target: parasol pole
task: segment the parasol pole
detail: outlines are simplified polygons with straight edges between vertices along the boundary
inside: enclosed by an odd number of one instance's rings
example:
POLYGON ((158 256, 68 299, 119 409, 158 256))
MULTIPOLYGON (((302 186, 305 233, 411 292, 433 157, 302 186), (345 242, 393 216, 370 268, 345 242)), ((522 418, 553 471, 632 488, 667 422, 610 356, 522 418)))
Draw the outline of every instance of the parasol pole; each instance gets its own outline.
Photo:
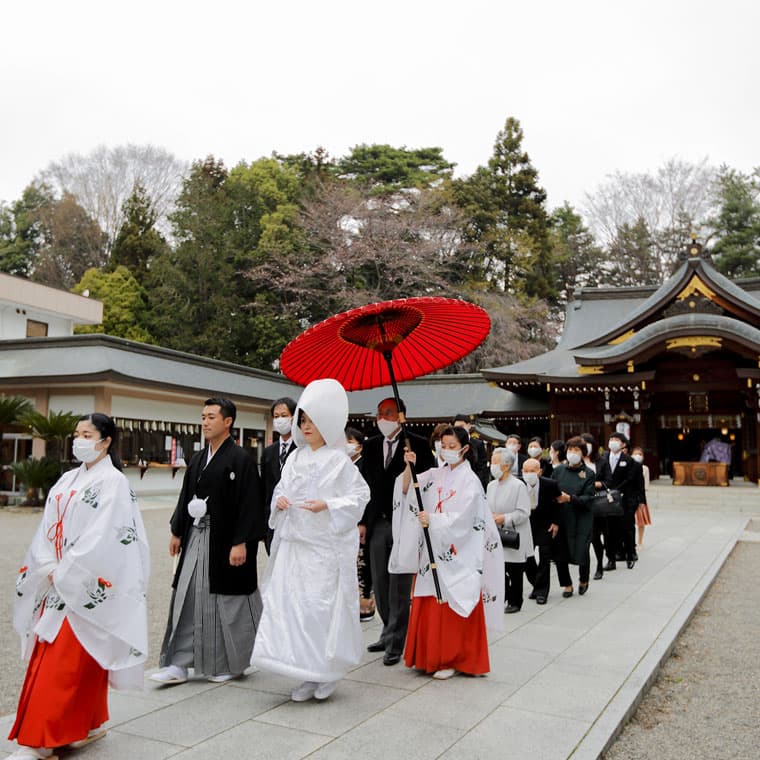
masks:
MULTIPOLYGON (((400 396, 392 364, 392 354, 391 350, 384 350, 382 354, 387 364, 395 401, 399 416, 399 421, 406 449, 412 451, 405 425, 405 414, 401 411, 400 396)), ((427 549, 437 601, 440 605, 444 601, 441 592, 436 563, 428 527, 423 525, 423 532, 427 549)), ((424 511, 416 470, 414 464, 408 462, 411 472, 414 492, 416 496, 419 511, 424 511)), ((384 333, 382 322, 378 322, 382 334, 384 333)))

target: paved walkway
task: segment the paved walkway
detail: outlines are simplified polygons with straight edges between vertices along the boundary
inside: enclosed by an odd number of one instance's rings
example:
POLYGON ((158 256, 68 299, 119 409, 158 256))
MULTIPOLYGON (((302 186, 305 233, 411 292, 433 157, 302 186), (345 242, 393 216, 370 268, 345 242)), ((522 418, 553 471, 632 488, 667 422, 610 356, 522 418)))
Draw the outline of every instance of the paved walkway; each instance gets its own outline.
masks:
MULTIPOLYGON (((491 636, 491 674, 485 678, 458 677, 442 683, 401 666, 383 667, 381 656, 368 653, 327 702, 291 703, 288 697, 293 681, 255 671, 240 681, 217 685, 200 680, 173 687, 159 687, 147 681, 143 692, 111 692, 111 729, 105 739, 68 756, 94 760, 256 758, 370 759, 405 758, 596 758, 610 742, 648 684, 743 531, 752 513, 760 514, 760 492, 743 489, 743 501, 732 506, 731 489, 713 489, 713 509, 686 509, 691 489, 658 491, 658 509, 652 513, 656 524, 647 530, 646 545, 634 570, 623 567, 592 584, 586 596, 561 599, 555 584, 547 606, 539 607, 527 599, 520 614, 505 616, 505 632, 491 636)), ((363 625, 366 644, 378 638, 378 622, 363 625)), ((13 716, 0 719, 0 729, 7 735, 13 716)), ((0 743, 0 757, 15 748, 10 742, 0 743)))

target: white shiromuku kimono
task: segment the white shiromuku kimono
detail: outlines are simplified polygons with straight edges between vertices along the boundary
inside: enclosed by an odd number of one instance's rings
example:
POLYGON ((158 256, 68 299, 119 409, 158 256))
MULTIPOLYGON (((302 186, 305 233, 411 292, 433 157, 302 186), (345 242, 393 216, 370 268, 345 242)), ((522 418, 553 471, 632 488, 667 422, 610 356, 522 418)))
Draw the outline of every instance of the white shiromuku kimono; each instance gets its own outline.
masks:
POLYGON ((64 474, 49 492, 42 519, 28 550, 17 579, 13 623, 21 638, 23 657, 30 657, 36 636, 47 642, 54 642, 65 617, 82 646, 102 668, 109 671, 109 681, 114 688, 141 688, 148 646, 146 594, 149 574, 149 550, 145 531, 136 500, 124 475, 106 457, 89 468, 83 465, 64 474), (47 578, 52 572, 52 585, 47 578))
POLYGON ((320 394, 306 398, 310 385, 301 397, 294 419, 294 438, 299 446, 287 459, 272 498, 270 525, 274 532, 271 554, 262 581, 263 613, 256 637, 251 663, 256 667, 290 677, 320 683, 341 680, 360 660, 363 648, 359 619, 359 601, 356 562, 358 547, 358 524, 370 495, 368 486, 344 450, 346 414, 320 394), (295 422, 302 407, 329 444, 313 450, 304 440, 295 422), (308 498, 326 501, 327 509, 317 513, 298 507, 308 498), (280 510, 275 505, 279 496, 284 496, 292 503, 288 509, 280 510))
MULTIPOLYGON (((503 627, 504 578, 500 538, 487 504, 481 483, 471 468, 469 462, 465 461, 452 470, 448 465, 441 465, 418 475, 424 510, 430 514, 429 533, 437 567, 442 596, 452 610, 462 617, 469 617, 482 596, 487 627, 501 631, 503 627)), ((405 496, 402 492, 403 474, 398 477, 395 485, 393 505, 393 547, 389 564, 389 572, 417 574, 413 596, 435 596, 435 589, 422 528, 418 519, 419 509, 412 484, 405 496)))

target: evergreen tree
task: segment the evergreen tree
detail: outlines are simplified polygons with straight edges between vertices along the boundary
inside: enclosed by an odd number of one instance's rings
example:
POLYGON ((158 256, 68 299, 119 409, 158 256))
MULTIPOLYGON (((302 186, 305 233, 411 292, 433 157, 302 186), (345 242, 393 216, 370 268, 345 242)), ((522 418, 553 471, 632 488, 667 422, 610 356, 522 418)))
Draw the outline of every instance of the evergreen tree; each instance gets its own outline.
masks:
POLYGON ((297 203, 300 187, 298 175, 274 159, 261 159, 248 165, 243 163, 228 172, 221 161, 210 157, 202 162, 195 162, 184 184, 172 220, 178 246, 153 260, 146 280, 151 306, 150 330, 160 344, 203 355, 271 369, 281 349, 297 328, 292 315, 282 314, 273 295, 276 283, 256 283, 246 274, 253 264, 266 257, 276 258, 279 249, 299 246, 298 211, 297 203))
POLYGON ((88 296, 103 301, 103 323, 98 325, 80 325, 74 331, 79 334, 95 334, 102 333, 141 342, 154 342, 146 326, 147 314, 147 301, 144 289, 126 267, 119 266, 111 271, 105 271, 93 268, 86 271, 79 283, 73 289, 75 293, 81 294, 87 291, 88 296))
POLYGON ((719 211, 712 221, 717 239, 712 248, 712 252, 717 270, 728 276, 734 278, 760 275, 760 166, 749 176, 723 166, 720 172, 718 180, 719 211))
POLYGON ((110 260, 110 268, 114 270, 121 266, 126 267, 139 282, 144 281, 150 262, 166 250, 166 242, 155 228, 157 217, 147 192, 139 182, 135 185, 132 193, 123 205, 122 212, 124 220, 113 243, 110 260))
POLYGON ((559 292, 559 302, 564 303, 571 299, 573 291, 577 288, 597 286, 604 257, 592 234, 584 224, 582 218, 566 203, 551 213, 549 238, 552 249, 552 256, 556 269, 559 292))
POLYGON ((351 153, 337 161, 335 170, 338 176, 349 180, 370 191, 375 195, 387 195, 410 189, 425 189, 451 177, 454 166, 443 157, 442 149, 438 147, 428 147, 416 149, 396 148, 386 144, 362 144, 352 148, 351 153))
POLYGON ((22 197, 10 206, 0 206, 0 271, 22 277, 30 277, 33 272, 37 257, 49 234, 42 221, 41 210, 56 202, 52 192, 45 184, 31 184, 22 192, 22 197))
POLYGON ((538 183, 538 173, 531 163, 528 153, 522 148, 523 132, 517 119, 510 117, 497 135, 493 154, 486 167, 479 167, 470 178, 453 181, 454 200, 464 211, 467 220, 462 231, 466 239, 482 247, 488 279, 499 289, 518 295, 556 300, 557 294, 548 235, 548 220, 545 207, 546 193, 538 183))
POLYGON ((645 286, 661 284, 659 261, 653 246, 652 236, 644 220, 640 218, 634 225, 624 224, 620 227, 607 252, 609 258, 607 284, 618 286, 645 286))

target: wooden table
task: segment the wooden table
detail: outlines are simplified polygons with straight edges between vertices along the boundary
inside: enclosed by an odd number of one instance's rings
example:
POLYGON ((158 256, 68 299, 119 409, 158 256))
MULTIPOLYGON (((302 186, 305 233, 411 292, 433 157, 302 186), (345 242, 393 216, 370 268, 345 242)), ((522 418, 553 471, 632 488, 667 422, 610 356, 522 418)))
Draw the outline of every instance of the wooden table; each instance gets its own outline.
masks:
POLYGON ((728 464, 720 462, 673 462, 673 485, 722 486, 728 486, 728 464))

